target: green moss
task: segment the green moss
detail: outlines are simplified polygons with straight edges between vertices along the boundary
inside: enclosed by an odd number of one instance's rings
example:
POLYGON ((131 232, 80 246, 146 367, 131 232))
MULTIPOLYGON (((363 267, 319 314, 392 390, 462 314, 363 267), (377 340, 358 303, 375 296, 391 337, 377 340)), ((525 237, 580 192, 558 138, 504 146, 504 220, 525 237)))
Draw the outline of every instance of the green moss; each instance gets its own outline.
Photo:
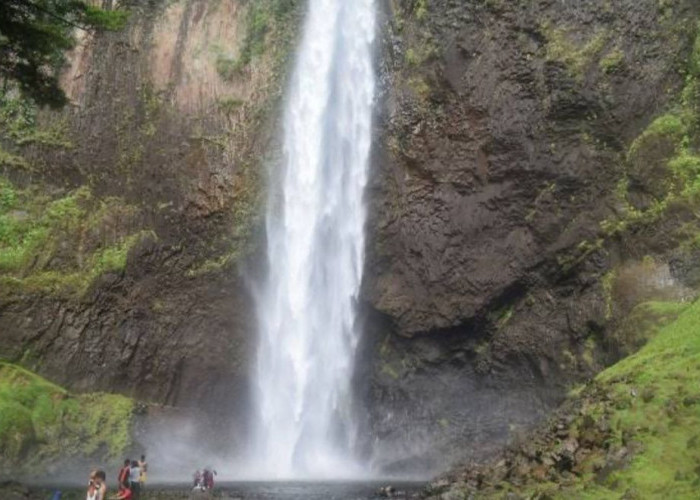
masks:
POLYGON ((662 327, 674 320, 687 308, 689 304, 674 302, 643 302, 635 307, 613 332, 608 340, 609 344, 622 354, 628 355, 638 350, 659 332, 662 327))
POLYGON ((613 310, 613 299, 612 294, 613 286, 616 274, 614 270, 611 270, 603 276, 601 280, 605 301, 605 319, 609 320, 612 318, 613 310))
POLYGON ((131 443, 133 401, 123 396, 97 393, 73 396, 60 387, 19 366, 0 361, 0 445, 0 456, 6 463, 23 467, 27 470, 48 460, 81 456, 88 457, 97 454, 103 459, 119 459, 131 443))
POLYGON ((0 213, 4 212, 13 207, 17 200, 17 194, 15 189, 13 185, 8 181, 0 176, 0 213))
POLYGON ((563 363, 559 366, 563 370, 572 370, 576 368, 578 364, 578 360, 574 354, 568 349, 564 349, 562 352, 562 357, 563 363))
POLYGON ((414 66, 419 65, 420 61, 419 57, 416 52, 413 48, 409 48, 406 52, 405 57, 406 63, 409 65, 414 66))
MULTIPOLYGON (((639 442, 641 450, 626 469, 615 472, 609 483, 615 485, 615 490, 623 491, 634 488, 648 495, 663 495, 675 498, 691 498, 697 491, 697 469, 700 465, 700 447, 687 446, 700 427, 700 336, 696 327, 700 322, 700 302, 696 302, 681 313, 677 320, 661 330, 643 349, 600 374, 595 381, 609 390, 615 400, 627 399, 630 394, 649 394, 645 397, 632 397, 628 407, 616 408, 612 416, 620 441, 626 433, 630 436, 624 441, 633 440, 639 442)), ((679 306, 656 305, 651 308, 658 312, 676 311, 679 306)))
POLYGON ((242 64, 235 58, 229 55, 223 54, 218 54, 216 58, 215 65, 217 72, 221 78, 227 81, 232 81, 235 77, 242 67, 242 64))
POLYGON ((418 44, 414 47, 410 47, 406 50, 405 57, 405 61, 408 66, 415 67, 420 66, 433 57, 438 53, 438 49, 433 41, 430 37, 426 37, 426 39, 422 40, 420 44, 418 44))
POLYGON ((655 119, 631 144, 626 159, 626 170, 638 179, 643 178, 654 192, 654 198, 642 209, 631 206, 627 194, 628 182, 626 177, 621 178, 616 195, 623 208, 616 216, 602 222, 601 227, 606 237, 611 237, 637 227, 654 223, 666 214, 669 207, 682 206, 693 209, 700 203, 700 72, 698 61, 700 57, 700 25, 698 27, 694 49, 689 59, 685 85, 679 97, 668 111, 655 119))
POLYGON ((18 155, 10 153, 6 151, 0 147, 0 166, 11 167, 16 168, 27 169, 29 166, 28 162, 22 157, 18 155))
POLYGON ((0 136, 15 146, 23 146, 31 144, 68 149, 74 147, 69 137, 68 121, 65 117, 49 119, 47 114, 43 120, 39 120, 39 111, 33 102, 21 96, 15 88, 5 86, 0 92, 0 136))
POLYGON ((581 357, 584 362, 589 369, 593 369, 595 366, 594 355, 596 348, 596 341, 592 336, 586 339, 584 345, 584 349, 581 357))
POLYGON ((42 127, 23 134, 16 139, 16 144, 20 146, 35 144, 66 149, 72 149, 74 146, 72 142, 68 137, 68 122, 66 118, 59 120, 55 120, 47 124, 42 127))
POLYGON ((237 257, 237 252, 232 252, 221 256, 205 260, 203 263, 195 265, 195 266, 187 270, 185 274, 188 277, 196 277, 212 273, 218 273, 234 263, 237 257))
MULTIPOLYGON (((246 32, 238 60, 230 60, 220 69, 227 75, 230 66, 231 71, 236 72, 250 64, 253 59, 261 55, 266 49, 271 41, 279 37, 279 32, 287 29, 286 24, 290 21, 289 16, 294 14, 299 5, 298 0, 260 0, 248 3, 248 12, 246 18, 246 32)), ((217 71, 220 63, 217 59, 217 71)))
POLYGON ((415 7, 415 17, 419 20, 423 20, 426 16, 428 12, 428 0, 417 0, 415 7))
POLYGON ((410 77, 407 81, 407 85, 412 91, 420 100, 425 101, 429 98, 431 92, 431 88, 423 77, 417 75, 410 77))
POLYGON ((26 407, 14 401, 4 401, 0 400, 0 447, 2 454, 6 459, 15 460, 24 453, 34 440, 34 429, 32 424, 31 413, 26 407))
POLYGON ((222 98, 217 101, 217 106, 220 111, 227 115, 232 113, 238 110, 245 103, 241 100, 236 98, 229 97, 225 97, 227 98, 222 98))
POLYGON ((560 62, 566 65, 572 76, 579 80, 582 79, 587 68, 603 50, 609 39, 609 33, 606 31, 599 31, 583 44, 574 41, 570 32, 566 29, 553 27, 548 22, 542 25, 542 31, 547 40, 546 51, 547 60, 560 62))
POLYGON ((512 317, 515 308, 514 304, 507 304, 503 306, 489 314, 489 318, 495 325, 498 330, 506 326, 512 317))
POLYGON ((398 371, 391 364, 387 363, 383 363, 381 366, 381 373, 395 380, 397 380, 400 376, 398 371))
POLYGON ((689 74, 693 77, 700 77, 700 20, 697 26, 698 37, 697 35, 696 37, 689 63, 689 74))
POLYGON ((104 227, 116 217, 127 221, 137 210, 115 197, 97 200, 87 187, 79 188, 63 196, 52 199, 44 194, 42 189, 35 186, 19 190, 7 180, 0 178, 0 280, 2 286, 0 295, 6 296, 22 293, 54 293, 82 295, 99 275, 108 272, 121 271, 125 269, 128 251, 144 237, 155 237, 151 231, 141 231, 128 235, 120 235, 113 228, 108 239, 104 234, 104 227))
POLYGON ((557 256, 557 262, 561 269, 564 273, 568 272, 586 259, 590 255, 602 249, 605 241, 603 238, 598 238, 593 241, 585 240, 580 242, 573 251, 568 253, 557 256))
MULTIPOLYGON (((502 498, 503 492, 511 492, 519 498, 554 498, 609 499, 626 498, 662 498, 687 499, 696 498, 700 479, 700 353, 700 335, 697 327, 700 323, 700 301, 692 304, 664 303, 649 303, 644 306, 645 311, 676 319, 659 329, 642 349, 600 373, 593 381, 571 393, 569 397, 580 402, 565 429, 557 427, 557 435, 587 443, 573 470, 563 474, 543 474, 539 480, 532 472, 521 477, 525 481, 502 482, 493 490, 485 491, 479 498, 502 498)), ((538 449, 538 457, 556 456, 560 441, 552 437, 547 448, 538 449)))
POLYGON ((636 155, 643 151, 650 145, 655 145, 662 141, 666 141, 675 146, 679 146, 684 137, 686 137, 689 131, 691 118, 688 114, 675 111, 665 114, 655 119, 645 130, 632 144, 630 148, 627 156, 629 160, 633 159, 636 155))
POLYGON ((602 71, 607 74, 614 73, 618 71, 623 67, 625 54, 619 49, 615 49, 610 52, 603 57, 600 61, 599 66, 602 71))
POLYGON ((700 178, 700 156, 692 152, 687 149, 683 148, 676 156, 669 161, 668 166, 678 179, 682 181, 686 195, 692 193, 695 182, 700 178))

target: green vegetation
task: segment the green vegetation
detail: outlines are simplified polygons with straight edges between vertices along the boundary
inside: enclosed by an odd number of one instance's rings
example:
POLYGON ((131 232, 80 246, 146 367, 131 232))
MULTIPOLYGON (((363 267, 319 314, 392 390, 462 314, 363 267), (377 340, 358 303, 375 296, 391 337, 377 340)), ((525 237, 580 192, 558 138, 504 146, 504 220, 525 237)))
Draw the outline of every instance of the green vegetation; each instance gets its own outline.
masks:
POLYGON ((438 53, 438 49, 435 45, 433 39, 427 39, 418 46, 409 48, 406 50, 405 59, 406 63, 410 66, 420 66, 438 53))
POLYGON ((602 71, 607 74, 611 74, 617 72, 623 67, 624 63, 624 52, 619 49, 615 49, 604 56, 600 61, 599 66, 602 71))
POLYGON ((609 33, 602 31, 597 32, 589 40, 582 44, 580 44, 572 40, 572 36, 566 29, 552 27, 548 22, 542 25, 542 31, 547 40, 546 51, 546 56, 548 60, 561 62, 565 64, 573 77, 579 80, 583 79, 587 67, 592 63, 595 58, 599 56, 605 47, 609 39, 609 33))
MULTIPOLYGON (((33 101, 24 97, 14 88, 10 85, 0 91, 0 137, 8 143, 18 147, 35 144, 45 146, 69 149, 74 146, 68 137, 68 124, 65 117, 60 118, 55 115, 51 121, 46 120, 40 124, 38 118, 38 107, 33 101)), ((20 157, 8 152, 0 152, 0 162, 10 166, 28 167, 27 163, 20 157)))
POLYGON ((23 94, 41 105, 61 106, 66 103, 66 98, 59 85, 58 75, 66 60, 65 53, 76 45, 75 29, 88 30, 119 30, 125 25, 128 15, 126 11, 106 11, 79 0, 4 0, 0 4, 0 79, 6 82, 15 82, 23 94))
POLYGON ((502 306, 490 312, 487 317, 490 322, 499 330, 506 326, 512 317, 515 310, 515 303, 509 303, 502 306))
MULTIPOLYGON (((602 485, 608 490, 622 492, 633 490, 645 495, 679 498, 692 498, 700 486, 700 403, 700 335, 696 327, 700 322, 700 302, 696 302, 680 315, 676 321, 661 330, 643 349, 601 373, 594 383, 607 391, 610 402, 598 401, 587 409, 588 414, 595 416, 607 414, 614 428, 610 446, 633 446, 638 449, 628 467, 613 472, 602 485)), ((658 312, 667 313, 669 305, 651 306, 658 312)), ((671 311, 676 312, 677 306, 670 306, 671 311)))
MULTIPOLYGON (((700 318, 700 300, 692 304, 650 303, 641 306, 649 323, 645 328, 652 337, 642 349, 605 370, 584 387, 571 393, 570 398, 543 433, 533 436, 515 448, 506 460, 478 470, 483 480, 478 483, 457 482, 451 486, 450 498, 496 498, 561 499, 568 498, 587 499, 654 498, 695 499, 700 487, 700 318)), ((438 487, 430 493, 444 493, 438 487)))
POLYGON ((233 57, 229 55, 223 54, 218 54, 215 63, 217 71, 221 78, 227 81, 233 80, 238 71, 241 69, 241 66, 237 60, 233 57))
MULTIPOLYGON (((577 248, 557 258, 564 271, 570 270, 593 253, 604 247, 606 240, 619 236, 637 228, 655 223, 664 217, 671 208, 695 211, 700 204, 700 23, 697 28, 693 51, 687 63, 685 82, 679 96, 667 112, 653 120, 643 132, 632 142, 625 159, 625 173, 619 181, 615 194, 620 205, 615 215, 601 222, 601 233, 596 239, 581 242, 577 248), (646 203, 634 205, 630 202, 629 191, 630 178, 644 182, 644 191, 651 194, 646 203)), ((688 223, 680 227, 674 236, 681 240, 681 246, 700 246, 700 224, 688 223)), ((565 53, 565 43, 554 43, 554 48, 547 48, 552 54, 565 53)), ((612 64, 618 57, 613 50, 600 63, 611 57, 605 64, 612 64)), ((573 66, 583 67, 577 63, 573 66)))
POLYGON ((605 242, 604 238, 598 238, 593 241, 585 240, 581 241, 574 250, 574 251, 569 254, 561 255, 557 256, 557 261, 563 272, 568 272, 586 259, 590 255, 602 248, 605 242))
POLYGON ((245 103, 241 100, 236 98, 229 97, 225 97, 218 100, 217 105, 218 109, 222 112, 227 115, 231 114, 240 108, 245 103))
POLYGON ((622 354, 628 355, 638 350, 659 332, 661 328, 677 318, 689 305, 685 303, 669 302, 644 302, 636 306, 622 322, 610 338, 605 340, 622 354))
POLYGON ((101 458, 112 459, 121 457, 130 444, 133 401, 123 396, 98 393, 73 396, 60 387, 16 365, 0 362, 0 457, 4 463, 18 465, 28 469, 35 465, 61 457, 101 455, 101 458))
POLYGON ((130 234, 120 233, 117 228, 111 227, 116 219, 129 220, 136 210, 115 197, 97 201, 88 188, 84 187, 75 190, 64 196, 52 198, 43 193, 39 187, 18 189, 6 179, 0 177, 0 282, 2 286, 2 295, 13 295, 17 293, 51 293, 81 296, 97 277, 107 272, 120 272, 124 270, 129 249, 144 237, 153 233, 141 231, 130 234))
POLYGON ((628 151, 626 162, 628 175, 642 176, 653 186, 654 198, 649 205, 640 210, 629 203, 627 195, 629 181, 626 176, 619 183, 618 196, 623 206, 620 216, 604 221, 601 226, 606 236, 612 236, 622 232, 633 226, 655 222, 672 206, 696 206, 700 199, 700 61, 700 24, 693 50, 689 60, 685 84, 680 97, 671 110, 655 119, 633 142, 628 151))
POLYGON ((420 100, 425 102, 429 98, 431 91, 431 87, 422 76, 415 75, 408 78, 407 83, 408 86, 420 100))
POLYGON ((223 80, 232 80, 240 71, 251 63, 253 59, 263 54, 271 39, 275 39, 278 32, 286 29, 286 25, 290 22, 289 18, 296 10, 299 4, 298 0, 257 0, 248 2, 248 9, 245 22, 246 32, 239 54, 237 58, 218 50, 216 56, 216 69, 223 80))
POLYGON ((613 313, 613 294, 612 294, 614 282, 616 275, 614 270, 611 270, 602 277, 601 282, 603 289, 605 301, 605 320, 611 320, 613 313))
POLYGON ((185 273, 187 277, 196 277, 212 273, 218 273, 232 265, 236 260, 237 256, 238 256, 236 252, 232 252, 206 260, 202 263, 195 266, 189 269, 185 273))
POLYGON ((549 494, 556 498, 570 497, 583 498, 618 498, 622 495, 632 498, 693 498, 700 486, 700 387, 700 335, 697 330, 700 319, 700 301, 691 305, 668 303, 651 303, 643 306, 645 312, 657 317, 651 323, 658 325, 658 317, 679 316, 674 322, 663 328, 639 351, 599 374, 578 396, 584 403, 579 415, 572 424, 568 435, 580 441, 600 438, 604 441, 591 443, 595 445, 566 481, 529 485, 525 490, 527 495, 549 494), (593 429, 608 429, 597 436, 593 429), (626 458, 614 461, 614 456, 626 458))
POLYGON ((415 7, 415 11, 414 9, 416 19, 420 20, 424 19, 428 12, 428 0, 417 0, 415 7))

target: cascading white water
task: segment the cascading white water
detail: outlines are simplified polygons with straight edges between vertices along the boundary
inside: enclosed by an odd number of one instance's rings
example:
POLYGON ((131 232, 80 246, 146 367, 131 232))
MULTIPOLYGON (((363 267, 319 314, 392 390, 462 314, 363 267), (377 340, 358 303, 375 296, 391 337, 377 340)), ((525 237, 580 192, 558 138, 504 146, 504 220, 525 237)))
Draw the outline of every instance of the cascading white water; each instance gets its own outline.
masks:
POLYGON ((322 478, 350 476, 353 470, 352 450, 355 433, 351 385, 358 334, 355 322, 355 300, 359 291, 363 267, 365 210, 362 197, 367 178, 374 84, 372 48, 375 34, 375 0, 311 0, 293 75, 284 118, 284 161, 280 184, 270 197, 267 219, 269 277, 257 306, 261 332, 257 368, 259 425, 256 444, 260 475, 276 478, 322 478))

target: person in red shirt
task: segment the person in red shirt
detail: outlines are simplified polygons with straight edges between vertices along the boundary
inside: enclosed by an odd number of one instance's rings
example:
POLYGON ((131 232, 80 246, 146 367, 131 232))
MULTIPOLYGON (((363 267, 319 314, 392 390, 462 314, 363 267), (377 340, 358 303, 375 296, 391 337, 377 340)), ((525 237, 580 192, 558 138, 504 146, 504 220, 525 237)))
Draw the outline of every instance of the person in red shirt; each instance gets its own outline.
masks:
POLYGON ((118 476, 118 482, 120 486, 129 489, 130 484, 130 478, 129 480, 130 472, 130 467, 131 461, 130 459, 126 459, 123 466, 120 470, 118 476))
POLYGON ((112 497, 110 497, 110 500, 132 500, 133 496, 132 497, 132 492, 130 488, 128 488, 120 486, 118 494, 112 497))

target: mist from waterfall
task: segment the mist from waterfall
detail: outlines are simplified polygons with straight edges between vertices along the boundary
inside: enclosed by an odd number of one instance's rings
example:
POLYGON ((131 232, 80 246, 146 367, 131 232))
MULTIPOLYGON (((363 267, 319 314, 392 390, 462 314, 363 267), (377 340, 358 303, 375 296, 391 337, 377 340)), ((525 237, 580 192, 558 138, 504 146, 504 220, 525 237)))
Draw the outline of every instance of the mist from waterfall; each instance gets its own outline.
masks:
POLYGON ((363 271, 366 209, 362 198, 367 179, 371 136, 372 105, 375 87, 372 50, 375 34, 375 0, 311 0, 287 98, 284 119, 284 162, 273 177, 266 222, 269 276, 256 306, 261 331, 257 365, 257 417, 259 423, 255 437, 256 471, 261 477, 306 479, 347 477, 361 473, 352 457, 357 431, 351 384, 359 336, 355 308, 363 271))

